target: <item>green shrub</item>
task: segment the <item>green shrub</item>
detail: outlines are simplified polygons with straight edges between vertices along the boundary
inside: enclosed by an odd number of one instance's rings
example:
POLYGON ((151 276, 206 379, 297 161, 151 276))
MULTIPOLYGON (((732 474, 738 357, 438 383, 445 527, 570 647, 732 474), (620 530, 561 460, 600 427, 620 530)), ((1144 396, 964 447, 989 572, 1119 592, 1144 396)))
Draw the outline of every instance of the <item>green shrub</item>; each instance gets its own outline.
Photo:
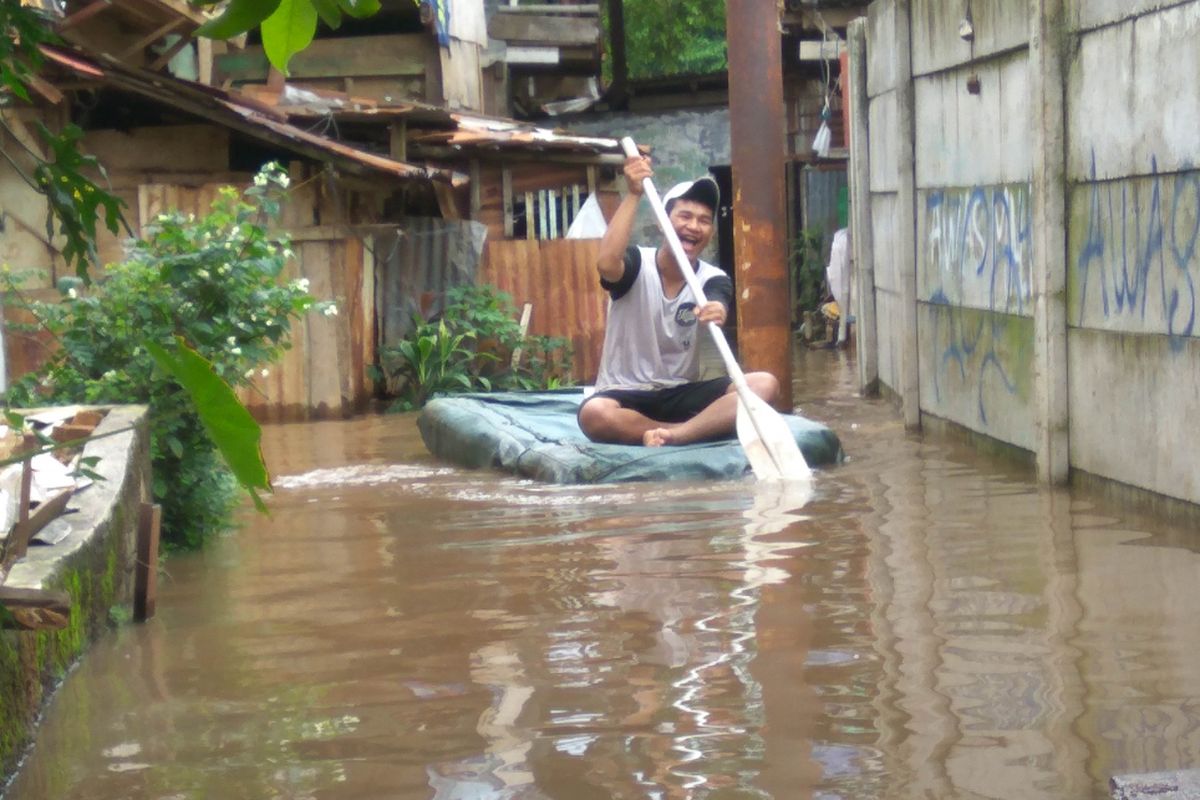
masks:
POLYGON ((570 385, 573 355, 569 340, 557 337, 531 336, 522 333, 511 296, 489 285, 465 285, 448 289, 445 307, 437 320, 415 319, 413 332, 396 346, 384 349, 381 361, 386 374, 401 381, 400 397, 393 410, 408 410, 419 408, 435 394, 476 391, 544 389, 570 385), (518 348, 521 352, 516 366, 512 366, 513 354, 518 348))
POLYGON ((824 235, 820 228, 803 229, 796 238, 791 241, 791 251, 792 279, 795 295, 795 312, 816 311, 824 299, 825 285, 825 264, 822 258, 824 235))
POLYGON ((291 253, 286 238, 268 233, 266 225, 278 216, 280 196, 287 185, 287 175, 275 164, 266 166, 245 193, 226 186, 203 219, 175 212, 161 215, 143 230, 145 238, 131 242, 125 262, 107 267, 104 277, 89 288, 76 281, 62 284, 62 303, 28 303, 29 308, 61 345, 42 369, 21 378, 10 389, 5 400, 11 407, 62 403, 143 403, 149 405, 154 498, 163 506, 164 541, 170 545, 194 547, 228 525, 237 487, 205 432, 188 395, 156 366, 145 345, 149 341, 171 349, 177 335, 212 364, 218 375, 233 386, 245 386, 285 351, 291 322, 312 308, 336 314, 333 303, 318 303, 307 294, 307 280, 284 282, 280 275, 291 253))

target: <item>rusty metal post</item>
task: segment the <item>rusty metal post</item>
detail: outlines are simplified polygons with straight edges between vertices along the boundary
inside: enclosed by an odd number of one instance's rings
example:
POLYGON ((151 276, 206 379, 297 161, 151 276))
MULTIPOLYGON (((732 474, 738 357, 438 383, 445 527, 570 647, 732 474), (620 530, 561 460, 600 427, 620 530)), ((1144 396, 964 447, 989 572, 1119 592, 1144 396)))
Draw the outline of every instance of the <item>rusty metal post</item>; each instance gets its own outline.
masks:
POLYGON ((782 71, 781 36, 778 0, 742 0, 727 3, 727 34, 730 87, 740 87, 730 94, 735 270, 739 356, 744 370, 769 370, 781 383, 780 408, 792 409, 792 339, 785 192, 786 137, 782 71))

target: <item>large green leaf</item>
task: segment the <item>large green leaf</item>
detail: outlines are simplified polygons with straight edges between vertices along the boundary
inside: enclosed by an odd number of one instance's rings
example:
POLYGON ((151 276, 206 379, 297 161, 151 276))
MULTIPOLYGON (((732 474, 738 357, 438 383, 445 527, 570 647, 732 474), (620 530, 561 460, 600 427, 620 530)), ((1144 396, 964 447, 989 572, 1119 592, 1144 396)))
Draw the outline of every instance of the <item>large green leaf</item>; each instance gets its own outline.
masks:
POLYGON ((147 349, 159 367, 169 374, 190 396, 200 419, 213 442, 228 464, 237 480, 249 494, 260 512, 267 509, 256 490, 271 491, 271 486, 260 448, 261 428, 240 402, 229 385, 216 374, 211 363, 187 346, 181 338, 176 337, 176 349, 173 353, 153 342, 145 342, 147 349))
POLYGON ((367 18, 376 14, 380 10, 381 6, 380 0, 338 0, 339 7, 349 16, 360 19, 367 18))
POLYGON ((335 29, 339 28, 342 20, 342 12, 338 4, 337 0, 312 0, 314 7, 322 21, 331 29, 335 29))
POLYGON ((280 0, 279 5, 271 15, 262 22, 261 28, 264 50, 271 64, 284 75, 288 75, 287 66, 292 56, 308 47, 314 36, 317 27, 318 15, 312 0, 280 0))
POLYGON ((273 14, 280 4, 280 0, 232 0, 221 15, 209 21, 196 30, 197 35, 215 39, 227 39, 248 31, 257 26, 273 14))

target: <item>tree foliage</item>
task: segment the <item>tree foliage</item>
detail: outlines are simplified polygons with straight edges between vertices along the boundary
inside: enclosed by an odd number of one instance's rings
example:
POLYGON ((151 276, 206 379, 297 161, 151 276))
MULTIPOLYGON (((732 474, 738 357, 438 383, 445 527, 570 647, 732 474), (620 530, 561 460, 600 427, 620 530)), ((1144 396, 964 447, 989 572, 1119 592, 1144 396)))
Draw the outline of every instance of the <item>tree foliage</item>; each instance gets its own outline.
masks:
MULTIPOLYGON (((380 10, 380 0, 229 0, 222 13, 198 29, 198 35, 216 39, 227 39, 258 27, 262 37, 264 51, 272 65, 284 75, 288 75, 288 65, 292 57, 306 48, 313 40, 319 19, 332 29, 337 29, 345 16, 361 19, 372 16, 380 10)), ((197 0, 197 5, 215 5, 221 0, 197 0)))
POLYGON ((149 405, 154 498, 162 504, 165 540, 195 546, 228 524, 227 510, 233 498, 231 475, 246 489, 261 510, 259 491, 271 491, 259 448, 259 428, 229 386, 249 386, 287 348, 290 323, 313 309, 334 315, 335 305, 313 301, 304 280, 287 281, 281 276, 291 253, 287 240, 267 230, 277 224, 281 198, 288 185, 287 173, 272 163, 241 193, 230 187, 223 188, 207 214, 197 219, 176 211, 163 214, 143 227, 143 238, 130 242, 126 261, 108 266, 104 277, 89 288, 69 281, 61 303, 29 301, 25 306, 60 345, 43 368, 13 383, 7 397, 15 405, 141 403, 149 405), (224 470, 213 449, 218 446, 231 472, 224 470))
MULTIPOLYGON (((639 79, 720 72, 727 68, 725 0, 624 0, 624 14, 628 78, 639 79)), ((606 15, 606 30, 609 23, 606 15)))

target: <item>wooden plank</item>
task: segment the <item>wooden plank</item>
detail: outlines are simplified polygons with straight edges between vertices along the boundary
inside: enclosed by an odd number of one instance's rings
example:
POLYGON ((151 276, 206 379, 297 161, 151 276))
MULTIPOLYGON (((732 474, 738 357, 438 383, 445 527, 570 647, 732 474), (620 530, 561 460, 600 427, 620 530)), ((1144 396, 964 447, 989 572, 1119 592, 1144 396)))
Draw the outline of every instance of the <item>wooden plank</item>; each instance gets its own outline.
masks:
POLYGON ((513 238, 515 228, 513 214, 513 194, 512 175, 511 170, 507 167, 503 167, 502 173, 503 214, 504 222, 504 234, 505 238, 513 238))
POLYGON ((359 254, 361 259, 359 275, 358 323, 356 327, 358 331, 360 360, 355 364, 363 383, 360 399, 364 406, 373 393, 373 386, 366 376, 367 367, 377 363, 377 350, 375 290, 375 265, 373 253, 378 239, 372 235, 360 242, 359 254))
MULTIPOLYGON (((417 77, 425 75, 428 56, 437 46, 426 34, 396 34, 388 35, 316 39, 305 50, 293 57, 289 64, 290 80, 302 80, 306 78, 382 77, 408 76, 417 77)), ((219 81, 232 80, 236 82, 267 80, 269 64, 261 46, 250 46, 239 52, 216 56, 214 70, 219 81)))
POLYGON ((560 48, 552 46, 525 46, 515 45, 506 47, 504 54, 504 60, 507 64, 530 65, 557 65, 562 61, 560 48))
POLYGON ((471 159, 469 166, 470 194, 470 215, 471 219, 476 219, 482 204, 482 199, 480 163, 478 159, 471 159))
MULTIPOLYGON (((134 55, 141 53, 144 49, 184 24, 185 20, 178 18, 169 21, 136 41, 117 56, 118 60, 125 61, 134 55)), ((180 37, 184 44, 188 43, 188 37, 180 37)))
POLYGON ((331 290, 330 297, 335 301, 337 314, 329 319, 336 349, 336 362, 341 415, 348 415, 352 410, 361 390, 361 378, 356 388, 355 378, 361 374, 361 369, 356 368, 355 356, 359 351, 356 334, 358 330, 355 317, 359 290, 357 284, 361 262, 360 241, 352 236, 342 238, 339 242, 330 245, 330 257, 341 255, 340 260, 330 262, 329 275, 331 290))
POLYGON ((407 147, 407 121, 402 119, 391 122, 389 129, 389 154, 392 159, 403 162, 406 162, 408 158, 407 147))
MULTIPOLYGON (((307 337, 307 357, 306 361, 308 384, 307 406, 316 417, 323 418, 340 416, 342 412, 342 401, 338 345, 337 317, 326 317, 322 315, 309 315, 307 337)), ((312 242, 303 244, 301 250, 302 270, 310 283, 309 294, 320 300, 333 299, 334 293, 331 271, 340 268, 343 245, 339 242, 312 242)))
POLYGON ((321 241, 341 241, 353 233, 353 227, 345 225, 312 225, 314 226, 301 227, 290 229, 288 233, 293 243, 321 241))
POLYGON ((158 560, 161 525, 161 505, 142 502, 139 509, 139 515, 137 537, 137 562, 135 568, 135 580, 133 614, 135 622, 146 622, 155 615, 156 607, 158 560))
POLYGON ((21 630, 34 631, 65 628, 69 625, 71 601, 70 595, 64 591, 57 591, 0 586, 0 604, 9 610, 21 630))
POLYGON ((566 15, 575 16, 599 14, 599 4, 582 4, 570 5, 548 4, 532 4, 518 5, 516 0, 512 0, 504 11, 506 13, 523 14, 535 14, 566 15))
POLYGON ((455 197, 453 188, 446 184, 439 182, 434 182, 433 187, 442 217, 449 220, 462 220, 462 215, 458 208, 457 201, 455 197))
MULTIPOLYGON (((11 564, 23 557, 27 551, 28 541, 32 534, 30 519, 30 501, 32 485, 32 468, 31 457, 23 461, 18 506, 18 517, 16 522, 4 543, 3 561, 0 565, 6 573, 11 564)), ((29 455, 38 448, 38 440, 32 434, 25 434, 21 451, 29 455)))
MULTIPOLYGON (((272 393, 267 396, 267 405, 271 419, 301 419, 306 417, 309 406, 309 395, 305 378, 308 361, 309 321, 312 315, 304 315, 292 323, 290 340, 292 345, 278 364, 272 367, 275 379, 272 393)), ((285 272, 285 281, 301 277, 304 259, 301 248, 315 246, 310 244, 305 244, 293 249, 298 255, 289 260, 285 272)))
POLYGON ((143 175, 156 172, 191 172, 200 173, 227 172, 228 166, 229 130, 215 125, 195 124, 119 130, 89 130, 81 140, 81 149, 95 156, 110 174, 122 173, 143 175))
MULTIPOLYGON (((525 302, 523 306, 519 324, 520 336, 520 341, 524 341, 528 331, 533 306, 532 303, 525 302)), ((510 367, 515 370, 519 365, 520 360, 523 348, 517 345, 513 350, 510 362, 510 367)))
POLYGON ((596 45, 600 38, 599 19, 594 17, 577 18, 545 15, 514 14, 506 10, 500 10, 489 19, 488 30, 490 38, 522 43, 576 46, 596 45))
POLYGON ((586 173, 585 165, 567 165, 551 162, 543 154, 541 163, 533 162, 510 165, 514 189, 517 193, 551 188, 559 188, 582 182, 586 173))
POLYGON ((66 17, 56 25, 56 32, 61 33, 84 22, 92 17, 105 11, 111 6, 111 0, 95 0, 78 11, 66 17))

